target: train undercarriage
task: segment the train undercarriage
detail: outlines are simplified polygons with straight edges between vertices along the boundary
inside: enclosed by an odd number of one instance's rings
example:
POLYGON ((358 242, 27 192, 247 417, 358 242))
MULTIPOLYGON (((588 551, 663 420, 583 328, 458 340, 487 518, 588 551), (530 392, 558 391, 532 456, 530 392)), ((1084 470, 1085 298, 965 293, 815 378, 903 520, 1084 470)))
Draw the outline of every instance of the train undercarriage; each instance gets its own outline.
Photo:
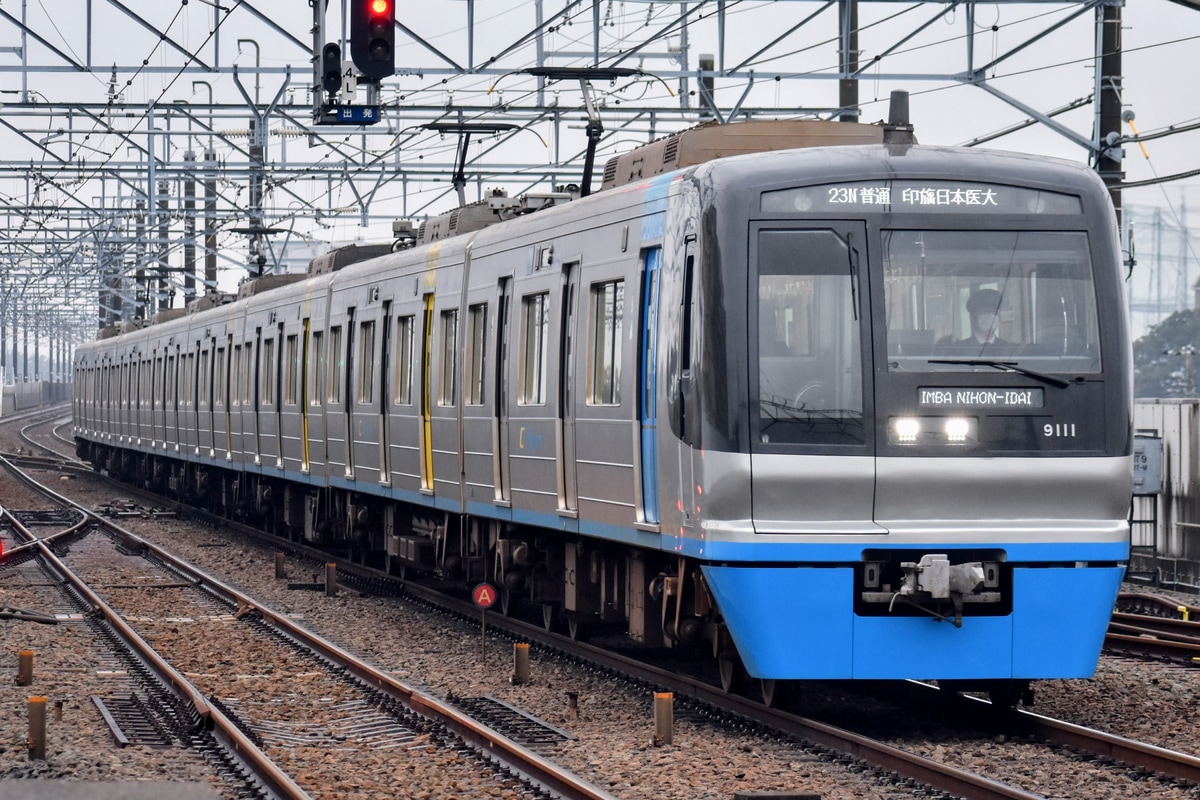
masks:
MULTIPOLYGON (((700 658, 711 658, 723 689, 730 692, 757 691, 766 705, 783 704, 793 681, 750 678, 696 563, 689 559, 488 518, 445 512, 350 490, 310 486, 276 477, 199 464, 77 439, 79 456, 111 477, 216 514, 404 578, 421 574, 460 584, 465 591, 485 580, 499 589, 498 610, 505 615, 540 616, 543 627, 578 639, 622 634, 637 647, 691 648, 700 658)), ((1033 704, 1028 680, 941 681, 948 690, 984 692, 1001 705, 1033 704)))
POLYGON ((647 647, 707 646, 718 659, 736 659, 736 651, 719 618, 700 571, 687 559, 586 539, 574 535, 474 516, 451 513, 348 490, 309 486, 279 478, 190 462, 79 440, 79 455, 109 476, 295 541, 308 544, 400 577, 419 572, 458 582, 468 588, 485 581, 498 587, 500 612, 540 611, 545 629, 561 630, 577 640, 598 632, 625 633, 632 641, 647 647))

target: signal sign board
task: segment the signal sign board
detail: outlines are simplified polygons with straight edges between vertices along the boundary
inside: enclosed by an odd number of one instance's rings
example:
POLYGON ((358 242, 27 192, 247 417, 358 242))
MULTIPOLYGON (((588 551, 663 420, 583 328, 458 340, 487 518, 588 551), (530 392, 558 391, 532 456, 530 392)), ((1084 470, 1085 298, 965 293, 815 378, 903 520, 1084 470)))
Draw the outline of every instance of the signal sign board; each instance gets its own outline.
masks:
POLYGON ((487 582, 483 582, 475 586, 472 592, 472 599, 476 606, 485 609, 494 605, 498 598, 497 588, 487 582))
POLYGON ((320 117, 316 120, 317 124, 338 125, 367 125, 377 123, 380 119, 380 107, 376 105, 339 105, 323 107, 320 117))

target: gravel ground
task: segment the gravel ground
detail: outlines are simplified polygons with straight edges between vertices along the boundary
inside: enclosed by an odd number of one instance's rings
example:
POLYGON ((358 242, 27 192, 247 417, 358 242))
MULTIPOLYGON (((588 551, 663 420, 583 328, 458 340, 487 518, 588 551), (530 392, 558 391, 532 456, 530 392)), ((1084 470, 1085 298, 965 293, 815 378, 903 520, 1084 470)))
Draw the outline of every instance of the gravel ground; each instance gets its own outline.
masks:
MULTIPOLYGON (((620 798, 667 800, 729 800, 737 792, 810 791, 828 800, 913 798, 912 788, 890 786, 890 778, 847 767, 837 758, 809 751, 796 744, 714 726, 678 715, 672 746, 654 746, 651 741, 654 731, 652 695, 531 650, 531 682, 518 686, 511 685, 512 644, 492 639, 482 646, 479 628, 393 600, 342 595, 330 599, 319 592, 286 590, 286 581, 275 581, 273 553, 249 545, 228 543, 222 535, 179 520, 127 518, 122 522, 134 532, 163 545, 363 657, 437 697, 491 695, 512 704, 578 737, 547 752, 548 756, 620 798), (567 691, 578 694, 577 713, 569 709, 567 691)), ((393 766, 398 797, 449 798, 414 786, 406 760, 397 758, 393 766)), ((71 481, 71 493, 92 507, 110 502, 112 491, 104 487, 87 489, 85 479, 71 481)), ((317 576, 289 563, 289 581, 313 581, 317 576)), ((162 773, 133 769, 124 775, 162 778, 162 773)), ((25 732, 12 730, 9 737, 21 742, 25 732)), ((62 775, 71 774, 55 758, 51 758, 62 775)), ((102 740, 91 745, 108 752, 102 740)))

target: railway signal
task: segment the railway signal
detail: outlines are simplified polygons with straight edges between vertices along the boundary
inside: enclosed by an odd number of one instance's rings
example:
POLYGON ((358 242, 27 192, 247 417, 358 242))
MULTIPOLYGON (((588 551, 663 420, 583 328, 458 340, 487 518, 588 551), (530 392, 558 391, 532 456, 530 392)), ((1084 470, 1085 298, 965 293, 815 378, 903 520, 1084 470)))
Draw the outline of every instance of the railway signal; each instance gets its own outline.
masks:
POLYGON ((367 78, 377 80, 395 75, 395 0, 352 0, 350 20, 350 48, 352 61, 367 78))
POLYGON ((323 46, 322 53, 322 85, 327 94, 334 95, 341 91, 343 80, 342 71, 341 48, 337 43, 330 42, 323 46))

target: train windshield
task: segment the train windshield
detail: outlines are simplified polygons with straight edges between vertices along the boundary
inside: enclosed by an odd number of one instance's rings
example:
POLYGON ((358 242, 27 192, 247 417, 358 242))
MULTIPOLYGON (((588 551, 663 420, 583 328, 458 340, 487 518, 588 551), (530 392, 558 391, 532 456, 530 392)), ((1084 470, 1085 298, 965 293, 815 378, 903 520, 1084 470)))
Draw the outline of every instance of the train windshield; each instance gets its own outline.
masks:
POLYGON ((830 229, 760 231, 757 240, 757 292, 758 412, 756 427, 758 443, 797 444, 860 444, 864 442, 861 336, 862 317, 858 254, 850 232, 830 229))
POLYGON ((1095 291, 1087 235, 1079 232, 894 230, 883 232, 883 260, 889 371, 956 371, 989 369, 982 361, 1002 361, 1040 372, 1098 373, 1101 367, 1095 291))

